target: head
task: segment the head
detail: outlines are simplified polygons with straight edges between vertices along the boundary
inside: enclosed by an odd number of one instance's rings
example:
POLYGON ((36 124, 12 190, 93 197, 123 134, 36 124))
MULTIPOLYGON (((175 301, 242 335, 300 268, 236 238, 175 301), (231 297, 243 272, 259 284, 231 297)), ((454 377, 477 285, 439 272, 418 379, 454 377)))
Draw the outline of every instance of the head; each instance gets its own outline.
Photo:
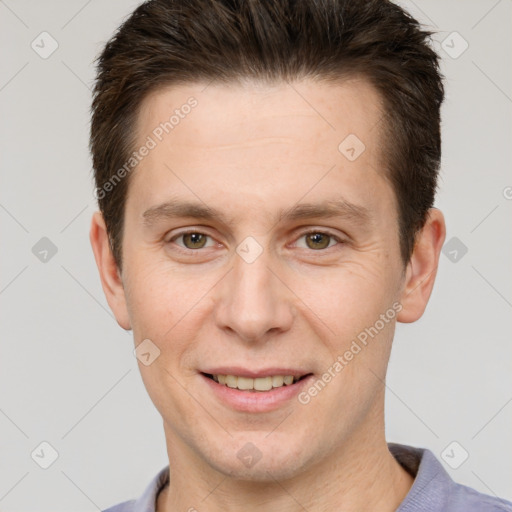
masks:
POLYGON ((92 220, 91 239, 107 299, 121 327, 133 330, 136 346, 147 339, 156 357, 150 365, 139 363, 145 385, 162 418, 172 449, 223 473, 250 479, 282 478, 311 468, 336 450, 349 449, 357 440, 383 436, 383 384, 396 321, 412 322, 421 316, 431 293, 444 234, 442 214, 433 208, 440 158, 440 109, 444 91, 435 53, 428 44, 429 33, 399 7, 385 0, 308 2, 198 0, 189 2, 165 0, 144 3, 125 21, 100 55, 92 110, 91 145, 99 211, 92 220), (258 378, 258 386, 268 386, 268 376, 284 374, 302 379, 265 401, 249 392, 227 394, 210 376, 230 374, 258 378), (258 464, 243 464, 243 450, 256 450, 258 464))

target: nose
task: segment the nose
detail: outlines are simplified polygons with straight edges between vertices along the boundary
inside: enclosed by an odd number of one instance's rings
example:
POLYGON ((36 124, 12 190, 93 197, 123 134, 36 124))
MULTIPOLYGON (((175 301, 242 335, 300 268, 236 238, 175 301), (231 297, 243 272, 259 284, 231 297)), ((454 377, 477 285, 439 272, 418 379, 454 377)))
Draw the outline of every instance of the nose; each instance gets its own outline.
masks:
POLYGON ((274 268, 278 268, 271 260, 266 249, 255 261, 249 262, 245 260, 237 254, 234 255, 234 267, 221 282, 222 286, 218 287, 217 291, 218 295, 215 313, 215 319, 218 327, 223 330, 235 333, 240 340, 251 343, 265 342, 272 336, 290 329, 293 321, 294 312, 292 300, 293 295, 284 282, 285 281, 274 268))

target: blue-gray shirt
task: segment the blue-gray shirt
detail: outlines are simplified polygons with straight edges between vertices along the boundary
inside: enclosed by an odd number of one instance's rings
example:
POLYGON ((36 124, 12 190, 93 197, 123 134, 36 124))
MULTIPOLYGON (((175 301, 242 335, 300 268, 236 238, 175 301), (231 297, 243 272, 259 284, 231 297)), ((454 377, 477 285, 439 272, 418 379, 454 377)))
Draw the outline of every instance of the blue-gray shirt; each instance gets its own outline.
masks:
MULTIPOLYGON (((471 488, 454 482, 431 451, 393 443, 388 443, 389 449, 397 461, 415 478, 412 487, 398 508, 396 512, 512 512, 512 503, 508 501, 481 493, 471 488)), ((166 466, 155 476, 139 498, 124 502, 107 509, 102 512, 155 512, 156 501, 159 492, 169 481, 169 466, 166 466)))

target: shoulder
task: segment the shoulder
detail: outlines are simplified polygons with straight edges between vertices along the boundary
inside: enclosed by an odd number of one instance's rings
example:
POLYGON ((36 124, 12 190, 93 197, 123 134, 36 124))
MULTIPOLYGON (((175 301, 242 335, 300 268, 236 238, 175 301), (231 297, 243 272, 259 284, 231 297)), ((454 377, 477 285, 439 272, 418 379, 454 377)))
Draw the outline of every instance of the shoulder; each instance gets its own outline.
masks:
POLYGON ((392 443, 388 443, 389 449, 395 458, 415 479, 409 492, 396 512, 512 512, 512 503, 503 499, 479 492, 467 486, 455 482, 430 450, 392 443))
POLYGON ((497 512, 512 512, 512 502, 496 497, 479 492, 474 489, 458 483, 454 483, 450 490, 447 501, 448 510, 456 512, 460 511, 497 512))
POLYGON ((169 466, 167 465, 160 470, 151 480, 142 494, 137 499, 133 499, 119 503, 109 508, 102 511, 103 512, 155 512, 156 508, 156 502, 158 494, 169 481, 169 466))
POLYGON ((132 512, 136 500, 132 499, 132 500, 125 501, 112 506, 107 509, 106 509, 101 512, 132 512))

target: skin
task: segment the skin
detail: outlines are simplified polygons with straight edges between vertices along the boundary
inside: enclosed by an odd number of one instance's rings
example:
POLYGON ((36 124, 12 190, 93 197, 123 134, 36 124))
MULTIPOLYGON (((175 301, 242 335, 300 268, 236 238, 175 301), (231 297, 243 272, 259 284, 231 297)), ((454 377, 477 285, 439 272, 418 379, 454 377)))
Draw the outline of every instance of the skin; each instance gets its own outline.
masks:
POLYGON ((132 329, 136 346, 148 337, 161 352, 149 367, 137 362, 147 391, 162 417, 170 465, 170 484, 158 495, 157 512, 184 510, 217 511, 243 510, 324 511, 395 511, 414 481, 389 453, 384 434, 384 383, 396 321, 413 322, 422 316, 431 293, 445 233, 443 213, 432 208, 407 266, 400 258, 396 197, 383 172, 379 124, 383 111, 378 93, 365 80, 356 78, 336 84, 310 81, 264 85, 249 81, 242 85, 189 84, 166 88, 146 97, 139 114, 137 132, 140 143, 192 95, 199 104, 145 157, 130 177, 123 240, 123 272, 119 272, 109 248, 105 225, 99 211, 93 215, 90 238, 108 302, 121 328, 132 329), (374 323, 397 301, 403 309, 306 406, 293 399, 269 413, 241 412, 226 405, 209 389, 199 371, 207 367, 231 365, 254 369, 279 366, 298 368, 319 378, 348 348, 359 333, 374 323), (369 217, 362 222, 352 216, 279 219, 280 211, 300 203, 315 203, 342 198, 366 209, 369 217), (189 217, 163 218, 145 226, 143 212, 170 199, 192 200, 221 211, 230 222, 189 217), (367 148, 355 161, 349 161, 337 148, 346 135, 355 133, 367 148), (250 264, 236 253, 237 245, 250 235, 261 245, 262 253, 250 264), (262 458, 250 468, 242 464, 236 453, 249 442, 258 448, 262 458), (331 234, 326 248, 307 246, 307 230, 331 234), (183 228, 208 235, 206 246, 195 250, 183 228))

